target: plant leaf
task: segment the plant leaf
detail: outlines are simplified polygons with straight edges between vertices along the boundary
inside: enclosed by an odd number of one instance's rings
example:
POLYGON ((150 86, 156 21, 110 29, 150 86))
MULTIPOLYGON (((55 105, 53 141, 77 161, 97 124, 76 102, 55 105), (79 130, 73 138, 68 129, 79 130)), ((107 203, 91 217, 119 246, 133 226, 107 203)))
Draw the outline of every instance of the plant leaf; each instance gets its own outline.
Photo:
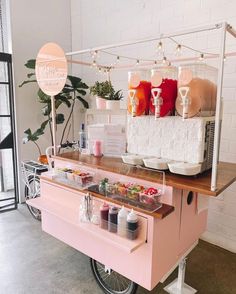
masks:
POLYGON ((34 73, 31 73, 27 74, 27 77, 30 78, 36 74, 34 73))
POLYGON ((71 99, 71 96, 68 95, 64 96, 59 94, 55 96, 56 101, 59 101, 64 104, 67 105, 68 109, 71 105, 71 102, 68 100, 71 99))
POLYGON ((32 133, 31 129, 29 127, 28 129, 24 131, 24 133, 30 136, 32 133))
POLYGON ((76 96, 76 97, 83 105, 87 110, 89 107, 89 105, 87 101, 83 98, 79 96, 76 96))
POLYGON ((35 69, 36 61, 36 59, 32 59, 28 60, 25 64, 25 68, 26 67, 30 69, 35 69))
POLYGON ((76 91, 80 94, 84 96, 86 95, 86 91, 81 89, 76 89, 76 91))
POLYGON ((40 103, 47 103, 47 104, 51 103, 51 97, 43 92, 39 87, 39 89, 37 93, 39 100, 40 103))
POLYGON ((56 114, 56 124, 62 124, 64 122, 65 118, 64 119, 64 114, 60 113, 58 114, 56 114))
POLYGON ((81 82, 81 79, 77 77, 69 75, 68 74, 67 78, 71 83, 71 84, 74 90, 75 89, 77 88, 77 84, 81 82))
POLYGON ((40 128, 44 130, 49 121, 50 120, 47 120, 42 123, 40 128))
POLYGON ((89 89, 89 87, 86 83, 80 82, 79 85, 77 85, 78 90, 79 88, 84 89, 89 89))
POLYGON ((42 110, 43 115, 46 116, 50 115, 51 111, 51 103, 49 103, 43 107, 42 110))
POLYGON ((18 86, 21 87, 26 84, 30 83, 34 83, 38 81, 35 80, 26 80, 28 81, 24 81, 18 86))

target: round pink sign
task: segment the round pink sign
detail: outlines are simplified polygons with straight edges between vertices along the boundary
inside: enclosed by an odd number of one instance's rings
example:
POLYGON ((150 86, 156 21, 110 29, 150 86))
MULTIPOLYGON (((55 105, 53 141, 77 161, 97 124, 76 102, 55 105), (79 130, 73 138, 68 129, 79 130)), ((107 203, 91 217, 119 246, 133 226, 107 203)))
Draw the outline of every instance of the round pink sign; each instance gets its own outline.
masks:
POLYGON ((61 92, 66 82, 68 72, 67 69, 67 61, 63 49, 55 43, 47 43, 40 49, 38 55, 37 55, 35 71, 36 71, 36 78, 39 86, 44 93, 50 96, 54 96, 61 92))
POLYGON ((186 85, 190 83, 193 77, 193 74, 191 70, 189 69, 185 69, 187 68, 183 69, 181 67, 180 71, 179 78, 178 77, 179 85, 186 85))

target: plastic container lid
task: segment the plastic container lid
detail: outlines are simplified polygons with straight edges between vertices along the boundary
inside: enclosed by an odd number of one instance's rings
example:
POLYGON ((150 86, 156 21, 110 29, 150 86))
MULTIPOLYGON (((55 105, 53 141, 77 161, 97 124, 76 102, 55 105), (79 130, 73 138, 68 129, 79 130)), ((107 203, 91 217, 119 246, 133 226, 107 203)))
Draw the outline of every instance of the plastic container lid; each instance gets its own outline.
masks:
POLYGON ((129 214, 128 213, 127 220, 129 222, 137 222, 138 220, 137 214, 133 211, 133 208, 129 214))
POLYGON ((118 214, 118 217, 123 218, 127 218, 128 212, 127 210, 123 205, 118 214))
POLYGON ((109 210, 109 206, 105 201, 100 207, 101 210, 105 210, 105 209, 109 210))
POLYGON ((109 212, 110 214, 114 214, 118 213, 118 208, 116 206, 112 206, 111 208, 110 206, 109 212))

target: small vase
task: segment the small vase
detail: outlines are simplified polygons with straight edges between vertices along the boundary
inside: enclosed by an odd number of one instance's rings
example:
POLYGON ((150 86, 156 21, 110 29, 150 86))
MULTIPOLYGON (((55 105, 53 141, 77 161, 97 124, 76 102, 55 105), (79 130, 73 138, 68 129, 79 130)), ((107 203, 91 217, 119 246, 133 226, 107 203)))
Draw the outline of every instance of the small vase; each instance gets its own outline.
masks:
POLYGON ((106 100, 106 109, 113 110, 119 110, 120 108, 120 100, 106 100))
POLYGON ((105 99, 98 96, 96 96, 96 105, 97 109, 106 109, 106 100, 105 99))

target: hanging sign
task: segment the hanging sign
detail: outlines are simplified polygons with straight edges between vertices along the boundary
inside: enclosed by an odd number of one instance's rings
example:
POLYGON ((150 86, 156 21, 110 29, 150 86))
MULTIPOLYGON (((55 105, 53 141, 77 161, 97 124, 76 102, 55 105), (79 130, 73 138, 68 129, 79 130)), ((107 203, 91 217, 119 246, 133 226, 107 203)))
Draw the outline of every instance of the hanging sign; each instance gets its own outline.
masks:
POLYGON ((41 90, 46 94, 50 96, 54 96, 61 92, 66 82, 68 70, 67 72, 67 61, 63 49, 55 43, 46 43, 40 50, 37 56, 35 69, 36 71, 36 79, 41 90))

